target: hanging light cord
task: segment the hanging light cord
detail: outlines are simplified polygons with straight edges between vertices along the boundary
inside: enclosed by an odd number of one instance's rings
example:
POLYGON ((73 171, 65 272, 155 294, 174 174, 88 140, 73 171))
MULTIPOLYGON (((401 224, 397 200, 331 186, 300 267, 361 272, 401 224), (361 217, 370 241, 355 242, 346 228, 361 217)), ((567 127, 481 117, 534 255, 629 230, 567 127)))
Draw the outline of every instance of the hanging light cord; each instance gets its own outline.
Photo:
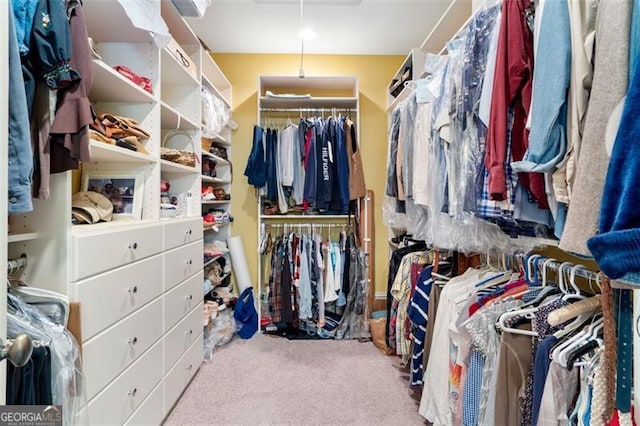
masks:
MULTIPOLYGON (((305 36, 301 37, 301 48, 300 61, 299 78, 304 78, 304 70, 303 66, 304 52, 304 37, 305 36)), ((304 28, 304 17, 303 4, 303 0, 300 0, 300 19, 301 21, 300 28, 304 28)))

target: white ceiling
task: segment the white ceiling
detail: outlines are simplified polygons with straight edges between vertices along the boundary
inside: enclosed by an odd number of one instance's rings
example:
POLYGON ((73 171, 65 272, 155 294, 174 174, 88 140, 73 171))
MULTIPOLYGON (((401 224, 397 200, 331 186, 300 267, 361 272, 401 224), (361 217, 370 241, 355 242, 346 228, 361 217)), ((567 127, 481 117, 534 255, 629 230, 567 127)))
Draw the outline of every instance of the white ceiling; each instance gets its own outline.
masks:
MULTIPOLYGON (((419 46, 452 0, 303 0, 304 26, 312 28, 317 34, 316 39, 305 41, 304 54, 389 54, 406 55, 411 48, 419 46)), ((302 27, 300 5, 300 0, 211 0, 211 5, 202 19, 188 19, 195 32, 213 52, 238 53, 301 53, 301 40, 296 36, 302 27)))

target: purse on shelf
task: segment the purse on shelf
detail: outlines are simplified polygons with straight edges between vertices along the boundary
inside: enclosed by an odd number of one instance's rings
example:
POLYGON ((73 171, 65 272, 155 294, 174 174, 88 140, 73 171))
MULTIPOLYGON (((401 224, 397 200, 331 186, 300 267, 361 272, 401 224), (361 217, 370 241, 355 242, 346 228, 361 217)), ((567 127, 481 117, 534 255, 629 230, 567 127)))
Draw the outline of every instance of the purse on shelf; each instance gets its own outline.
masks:
POLYGON ((200 161, 198 155, 195 153, 196 145, 192 136, 188 133, 184 131, 176 129, 167 133, 163 139, 161 149, 161 158, 165 160, 191 167, 195 167, 200 161), (179 136, 186 137, 192 149, 192 151, 181 149, 172 148, 167 145, 169 145, 177 140, 179 136))
POLYGON ((149 78, 139 75, 130 69, 122 65, 118 65, 113 67, 116 71, 125 77, 144 90, 153 95, 151 80, 149 78))

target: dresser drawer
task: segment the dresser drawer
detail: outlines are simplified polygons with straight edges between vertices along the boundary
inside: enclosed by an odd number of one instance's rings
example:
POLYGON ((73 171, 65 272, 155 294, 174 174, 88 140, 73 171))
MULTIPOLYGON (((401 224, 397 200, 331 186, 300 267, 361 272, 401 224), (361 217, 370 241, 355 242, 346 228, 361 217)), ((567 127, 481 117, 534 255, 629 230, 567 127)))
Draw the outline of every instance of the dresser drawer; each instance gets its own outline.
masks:
POLYGON ((164 386, 160 382, 147 398, 139 407, 136 411, 125 423, 126 426, 156 425, 160 425, 164 417, 163 404, 163 392, 164 386))
POLYGON ((90 399, 115 377, 148 349, 153 344, 160 339, 163 333, 162 324, 162 298, 160 297, 86 342, 83 347, 83 364, 87 382, 87 398, 90 399))
POLYGON ((81 303, 82 339, 86 341, 115 322, 128 315, 155 298, 162 294, 162 255, 157 255, 141 261, 95 276, 72 284, 73 299, 81 303))
MULTIPOLYGON (((158 367, 162 362, 162 344, 158 342, 133 364, 119 376, 92 400, 88 404, 90 424, 120 425, 142 404, 146 397, 162 379, 162 371, 158 367)), ((158 387, 162 390, 162 384, 158 387)))
POLYGON ((71 281, 74 281, 131 263, 161 252, 162 248, 162 229, 160 225, 142 227, 122 228, 96 233, 79 233, 72 236, 72 246, 74 263, 72 268, 71 281))
POLYGON ((168 292, 164 296, 164 330, 167 331, 172 327, 186 315, 196 306, 202 303, 203 295, 203 274, 200 272, 185 281, 168 292))
POLYGON ((190 244, 164 253, 164 290, 166 291, 174 287, 174 286, 195 274, 202 271, 203 267, 203 249, 202 240, 190 244))
POLYGON ((173 406, 201 365, 203 357, 203 344, 202 333, 200 333, 196 340, 165 377, 164 380, 164 402, 165 411, 170 411, 173 406))
POLYGON ((167 372, 184 353, 203 331, 202 318, 203 313, 202 303, 200 303, 181 321, 175 327, 165 334, 164 341, 164 352, 165 366, 164 371, 167 372))
POLYGON ((164 224, 164 249, 167 250, 202 239, 203 235, 203 227, 201 218, 195 218, 191 219, 177 221, 173 220, 169 223, 164 224))

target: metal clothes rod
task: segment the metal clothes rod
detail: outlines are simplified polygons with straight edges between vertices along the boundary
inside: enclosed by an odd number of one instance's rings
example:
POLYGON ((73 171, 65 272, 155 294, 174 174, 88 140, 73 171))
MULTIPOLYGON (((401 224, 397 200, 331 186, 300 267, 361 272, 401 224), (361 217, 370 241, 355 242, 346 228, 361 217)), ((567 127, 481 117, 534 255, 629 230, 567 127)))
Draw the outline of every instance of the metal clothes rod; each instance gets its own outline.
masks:
POLYGON ((27 256, 22 254, 19 258, 15 259, 8 259, 7 268, 7 270, 10 274, 22 268, 26 267, 28 263, 27 256))
POLYGON ((329 107, 327 108, 262 108, 260 112, 282 112, 286 113, 299 112, 309 112, 313 113, 324 112, 346 112, 351 113, 357 111, 354 109, 346 108, 333 108, 329 107))
POLYGON ((337 222, 333 223, 311 224, 307 223, 303 224, 299 223, 284 223, 270 224, 266 224, 265 223, 266 227, 277 228, 292 228, 292 229, 304 227, 307 228, 322 228, 345 227, 351 227, 352 224, 345 223, 341 222, 337 222))

